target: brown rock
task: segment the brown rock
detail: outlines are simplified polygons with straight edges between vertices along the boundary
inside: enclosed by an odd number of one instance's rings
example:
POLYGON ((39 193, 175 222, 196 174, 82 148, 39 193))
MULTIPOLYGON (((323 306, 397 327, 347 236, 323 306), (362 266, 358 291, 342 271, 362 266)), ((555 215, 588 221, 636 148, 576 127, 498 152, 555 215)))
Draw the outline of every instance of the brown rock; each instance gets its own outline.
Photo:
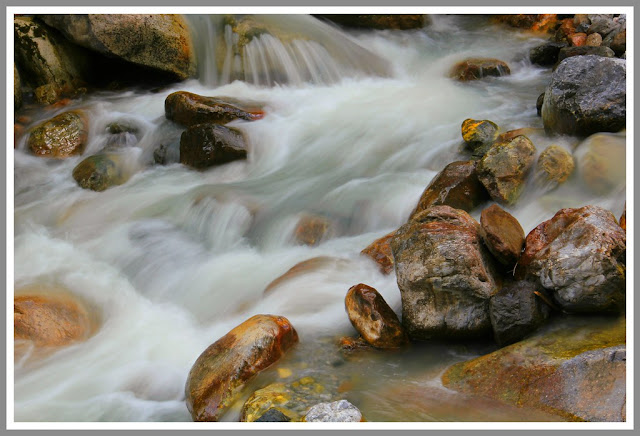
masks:
POLYGON ((619 222, 621 227, 626 231, 626 201, 625 204, 624 210, 620 218, 619 222))
POLYGON ((396 315, 376 289, 361 283, 350 288, 345 298, 345 307, 352 324, 365 341, 377 348, 399 348, 408 342, 407 336, 396 315))
POLYGON ((409 219, 412 219, 421 212, 433 206, 442 205, 446 205, 469 212, 482 203, 489 199, 489 194, 478 178, 476 168, 476 162, 472 161, 458 161, 449 164, 432 180, 423 193, 415 209, 411 214, 409 219))
POLYGON ((41 156, 59 158, 64 158, 82 153, 87 141, 87 132, 86 121, 83 113, 78 111, 69 111, 61 114, 43 123, 32 129, 28 141, 28 146, 34 154, 41 156))
POLYGON ((346 263, 347 262, 343 259, 326 256, 319 256, 300 262, 278 277, 268 284, 263 292, 265 295, 284 283, 295 278, 322 268, 329 267, 346 263))
POLYGON ((614 51, 617 56, 622 56, 626 51, 626 29, 615 34, 611 43, 610 48, 614 51))
POLYGON ((38 347, 50 347, 67 345, 74 342, 86 340, 92 334, 92 323, 90 315, 84 304, 78 299, 68 294, 60 293, 45 293, 41 292, 31 295, 23 294, 31 290, 18 291, 14 301, 14 340, 28 340, 38 347))
POLYGON ((527 408, 531 407, 561 416, 570 421, 622 421, 622 413, 625 405, 626 391, 625 387, 626 369, 625 329, 624 318, 618 321, 590 319, 575 320, 576 326, 557 325, 553 331, 540 332, 533 337, 472 360, 456 364, 449 368, 442 378, 443 385, 453 390, 496 399, 505 403, 527 408))
POLYGON ((260 119, 264 117, 264 113, 261 108, 256 102, 244 103, 229 97, 206 97, 184 91, 179 91, 171 94, 165 99, 165 112, 166 118, 180 124, 188 127, 193 125, 206 123, 225 124, 234 120, 239 119, 251 121, 260 119))
POLYGON ((592 192, 600 195, 604 195, 624 188, 626 184, 626 135, 599 133, 590 136, 578 145, 575 151, 576 161, 580 178, 584 185, 592 192))
POLYGON ((129 178, 131 174, 125 163, 126 155, 119 153, 107 153, 103 152, 95 155, 89 156, 78 164, 72 171, 72 175, 80 187, 96 191, 103 191, 113 186, 124 184, 129 178))
POLYGON ((510 141, 502 142, 496 142, 479 162, 477 166, 478 178, 488 191, 492 199, 502 204, 514 204, 518 199, 524 187, 524 181, 527 174, 534 162, 536 149, 532 142, 526 136, 520 135, 510 141))
POLYGON ((237 129, 230 128, 215 124, 198 124, 188 128, 181 136, 180 143, 180 162, 191 167, 198 169, 204 169, 213 166, 224 164, 235 160, 246 159, 247 154, 246 145, 242 132, 237 129))
POLYGON ((502 76, 510 74, 510 68, 506 63, 498 59, 482 58, 470 58, 455 64, 449 73, 449 77, 459 81, 463 81, 476 80, 491 76, 496 77, 502 76))
POLYGON ((526 239, 525 249, 518 263, 518 269, 522 268, 542 286, 551 291, 557 304, 566 311, 588 313, 618 312, 624 308, 626 279, 625 275, 626 235, 611 212, 595 206, 587 206, 577 209, 562 209, 549 220, 544 222, 531 231, 526 239))
POLYGON ((339 341, 339 345, 342 350, 347 352, 363 350, 370 350, 372 346, 361 337, 354 338, 352 337, 342 337, 339 341))
MULTIPOLYGON (((544 130, 539 128, 525 127, 526 128, 521 128, 507 131, 502 133, 497 137, 496 142, 500 142, 511 141, 518 136, 527 136, 535 134, 543 134, 544 130)), ((541 95, 544 96, 544 94, 541 95)))
POLYGON ((555 145, 551 145, 544 150, 539 156, 536 167, 536 175, 535 177, 539 184, 554 188, 558 185, 565 182, 573 172, 574 168, 574 162, 572 154, 562 147, 555 145))
POLYGON ((538 32, 545 32, 553 29, 557 22, 557 14, 511 14, 509 15, 493 15, 491 18, 493 22, 503 23, 513 27, 530 30, 538 32))
POLYGON ((510 214, 495 204, 481 211, 481 235, 490 252, 494 255, 499 262, 508 267, 514 267, 524 247, 525 237, 524 231, 517 220, 510 214))
POLYGON ((326 217, 314 215, 303 215, 299 221, 294 232, 294 237, 295 241, 301 244, 312 246, 318 245, 320 242, 329 238, 334 234, 334 230, 333 223, 326 217))
POLYGON ((567 36, 567 40, 568 40, 571 46, 577 46, 575 47, 583 46, 586 44, 587 34, 585 33, 580 32, 578 33, 572 33, 567 36))
POLYGON ((399 228, 391 243, 396 266, 397 280, 402 299, 402 321, 411 339, 452 338, 466 338, 490 335, 491 331, 488 309, 489 298, 499 289, 492 257, 483 244, 479 232, 479 224, 466 212, 446 206, 435 206, 424 211, 399 228))
POLYGON ((593 33, 589 35, 588 34, 585 44, 587 46, 592 46, 597 47, 602 45, 602 36, 598 33, 593 33))
POLYGON ((371 258, 377 263, 380 270, 383 274, 389 274, 394 268, 394 263, 393 256, 390 244, 391 239, 395 236, 395 231, 394 231, 378 239, 360 252, 362 254, 371 258))
POLYGON ((286 318, 272 315, 256 315, 233 329, 205 350, 198 358, 189 372, 185 388, 186 401, 187 407, 194 421, 217 421, 237 397, 246 382, 281 358, 287 350, 298 342, 297 333, 286 318))
POLYGON ((573 20, 569 18, 566 19, 562 20, 561 19, 561 24, 559 28, 558 27, 558 32, 566 38, 567 37, 572 34, 576 33, 576 26, 573 20))

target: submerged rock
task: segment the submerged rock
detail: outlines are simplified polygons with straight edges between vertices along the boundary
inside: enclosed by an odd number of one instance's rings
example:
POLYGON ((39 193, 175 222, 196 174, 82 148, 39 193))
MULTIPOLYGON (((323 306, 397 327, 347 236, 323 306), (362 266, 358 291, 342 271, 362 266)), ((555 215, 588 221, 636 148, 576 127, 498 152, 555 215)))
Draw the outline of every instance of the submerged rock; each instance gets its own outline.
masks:
POLYGON ((515 204, 524 188, 525 177, 534 163, 536 150, 534 145, 526 136, 520 135, 511 140, 499 141, 494 144, 480 161, 477 166, 478 178, 495 201, 504 204, 515 204))
POLYGON ((626 280, 625 275, 626 235, 611 212, 596 206, 586 206, 578 209, 562 209, 549 220, 542 223, 529 233, 526 239, 525 251, 520 259, 518 268, 524 268, 528 276, 535 278, 539 284, 553 293, 553 298, 560 307, 569 312, 596 313, 617 312, 624 309, 626 280))
POLYGON ((345 400, 341 400, 330 403, 321 403, 316 405, 309 409, 304 419, 305 422, 359 422, 363 420, 362 413, 352 404, 345 400))
POLYGON ((329 268, 337 266, 343 266, 347 264, 347 260, 339 258, 326 256, 318 256, 298 263, 292 267, 290 269, 267 285, 264 291, 265 296, 267 294, 282 284, 308 273, 324 268, 329 268))
POLYGON ((508 75, 510 74, 510 68, 506 63, 498 59, 482 58, 470 58, 455 64, 449 73, 449 77, 459 81, 465 81, 476 80, 488 77, 496 77, 508 75))
POLYGON ((533 337, 472 360, 456 364, 449 368, 442 378, 443 384, 453 390, 492 398, 522 407, 531 407, 562 416, 569 421, 623 421, 626 398, 626 356, 624 319, 606 322, 589 319, 574 327, 557 326, 554 331, 540 332, 533 337))
POLYGON ((538 159, 535 171, 535 177, 539 184, 552 189, 565 182, 573 172, 574 168, 574 160, 572 154, 562 147, 555 145, 551 145, 544 150, 540 155, 538 159))
POLYGON ((413 15, 399 14, 385 15, 381 14, 375 15, 341 14, 323 14, 314 16, 324 18, 346 27, 373 29, 390 29, 403 30, 421 28, 430 21, 425 15, 417 14, 413 15))
POLYGON ((380 270, 384 274, 388 274, 392 272, 394 268, 394 262, 393 255, 390 244, 391 239, 395 236, 395 231, 394 231, 378 239, 360 252, 362 254, 370 258, 376 262, 380 270))
POLYGON ((619 59, 589 55, 571 57, 562 61, 553 73, 550 84, 547 88, 542 109, 542 116, 545 129, 550 132, 584 136, 599 132, 616 132, 625 127, 626 123, 626 61, 619 59))
POLYGON ((584 185, 596 194, 604 195, 616 190, 624 189, 626 182, 626 135, 616 134, 599 133, 590 136, 580 143, 576 149, 575 154, 579 174, 584 185))
POLYGON ((298 243, 310 246, 314 246, 331 237, 335 234, 335 229, 331 220, 323 216, 305 214, 300 219, 294 231, 294 240, 298 243))
POLYGON ((391 242, 396 268, 397 281, 402 300, 402 323, 412 339, 451 338, 468 338, 488 335, 491 331, 488 309, 489 298, 498 290, 492 256, 483 245, 479 232, 479 224, 466 212, 446 206, 435 206, 424 211, 399 229, 391 242))
POLYGON ((277 409, 272 408, 268 410, 262 415, 253 422, 289 422, 292 420, 277 409))
POLYGON ((72 175, 80 187, 96 191, 103 191, 110 187, 123 184, 129 179, 130 174, 125 168, 125 162, 126 156, 115 153, 101 153, 90 156, 79 163, 73 170, 72 175))
POLYGON ((377 348, 399 348, 408 342, 407 336, 397 316, 376 289, 361 283, 350 288, 345 298, 345 307, 352 325, 366 342, 377 348))
POLYGON ((490 300, 490 317, 496 342, 502 346, 514 343, 535 332, 549 317, 551 310, 540 295, 542 291, 534 283, 526 281, 518 281, 505 284, 490 300))
POLYGON ((230 406, 246 382, 281 358, 287 350, 299 341, 296 331, 286 318, 272 315, 256 315, 233 329, 205 350, 198 358, 189 372, 185 388, 186 405, 194 421, 217 421, 228 406, 230 406))
POLYGON ((558 56, 561 49, 568 46, 566 42, 549 42, 533 48, 529 51, 529 58, 532 64, 543 66, 553 66, 558 60, 558 56))
POLYGON ((228 97, 206 97, 184 91, 179 91, 171 94, 165 99, 165 112, 166 118, 180 124, 188 127, 193 125, 206 123, 225 124, 234 120, 239 119, 251 121, 263 118, 264 114, 261 107, 256 103, 251 102, 247 103, 228 97))
POLYGON ((241 159, 246 159, 247 153, 246 145, 243 134, 240 130, 214 124, 199 124, 189 127, 186 131, 182 133, 180 141, 180 163, 184 164, 197 169, 204 169, 212 166, 219 165, 241 159))
POLYGON ((88 135, 85 117, 83 113, 78 111, 69 111, 56 116, 32 129, 28 141, 28 145, 33 154, 40 156, 58 158, 64 158, 82 153, 86 145, 88 135))
POLYGON ((517 220, 510 214, 495 204, 481 211, 481 235, 486 245, 490 251, 500 263, 510 268, 514 267, 518 260, 524 246, 525 238, 524 231, 517 220))
POLYGON ((476 168, 476 162, 472 161, 459 161, 450 163, 439 173, 434 177, 421 196, 417 206, 411 214, 409 219, 412 219, 421 212, 433 206, 442 205, 446 205, 469 212, 476 207, 489 199, 489 195, 483 184, 479 181, 476 168))
POLYGON ((195 54, 188 27, 183 17, 176 14, 102 14, 74 15, 59 14, 39 16, 45 23, 61 31, 65 37, 76 44, 107 56, 120 59, 165 73, 180 81, 195 76, 196 70, 195 54))

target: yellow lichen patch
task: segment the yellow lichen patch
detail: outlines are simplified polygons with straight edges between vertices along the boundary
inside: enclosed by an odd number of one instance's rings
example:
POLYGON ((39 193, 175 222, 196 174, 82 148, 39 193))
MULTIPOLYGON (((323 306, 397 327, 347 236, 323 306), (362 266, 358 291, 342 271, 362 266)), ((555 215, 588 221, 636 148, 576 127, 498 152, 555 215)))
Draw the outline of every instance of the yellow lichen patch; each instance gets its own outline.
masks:
POLYGON ((286 368, 278 368, 277 370, 279 378, 286 378, 291 376, 292 375, 292 371, 290 369, 286 368))

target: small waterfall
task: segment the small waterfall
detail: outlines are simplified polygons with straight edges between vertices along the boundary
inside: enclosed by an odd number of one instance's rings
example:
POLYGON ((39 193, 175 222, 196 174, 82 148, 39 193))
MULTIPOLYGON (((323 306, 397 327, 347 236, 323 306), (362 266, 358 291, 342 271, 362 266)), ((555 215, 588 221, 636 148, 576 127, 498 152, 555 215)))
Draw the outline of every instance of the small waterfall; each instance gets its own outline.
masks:
POLYGON ((376 76, 390 76, 391 68, 387 61, 374 54, 343 32, 308 15, 226 15, 196 16, 186 15, 191 27, 198 60, 200 82, 206 86, 219 86, 238 80, 261 86, 272 86, 277 84, 302 85, 306 83, 319 84, 334 83, 345 77, 376 76))

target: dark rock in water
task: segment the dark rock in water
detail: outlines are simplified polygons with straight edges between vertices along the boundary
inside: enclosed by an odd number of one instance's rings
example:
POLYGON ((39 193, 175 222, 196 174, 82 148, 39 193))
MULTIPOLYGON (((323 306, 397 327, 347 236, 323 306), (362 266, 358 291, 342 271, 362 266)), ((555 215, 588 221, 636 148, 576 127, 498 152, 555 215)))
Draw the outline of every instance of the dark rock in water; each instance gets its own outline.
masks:
POLYGON ((531 407, 559 415, 570 421, 590 421, 611 422, 624 420, 624 412, 626 400, 626 339, 624 318, 616 321, 590 320, 573 320, 578 326, 555 325, 554 331, 547 328, 532 337, 489 354, 469 361, 456 364, 449 368, 442 378, 443 384, 448 388, 462 392, 492 398, 521 407, 531 407))
POLYGON ((182 133, 180 141, 180 162, 197 169, 203 169, 211 166, 224 164, 232 161, 246 158, 247 154, 246 146, 244 138, 240 130, 214 124, 199 124, 191 127, 182 133))
POLYGON ((498 286, 492 257, 482 242, 479 232, 479 224, 466 212, 446 206, 435 206, 424 211, 399 228, 391 243, 396 266, 397 280, 402 300, 402 321, 410 337, 414 339, 449 338, 469 338, 489 335, 491 331, 488 309, 489 298, 498 290, 498 286))
POLYGON ((470 58, 455 64, 449 73, 449 77, 461 81, 477 80, 487 77, 496 77, 508 75, 510 74, 510 68, 506 63, 498 59, 480 58, 470 58))
POLYGON ((345 307, 352 325, 359 332, 363 339, 376 348, 399 348, 408 342, 407 336, 396 314, 388 305, 381 295, 373 288, 364 284, 359 284, 350 288, 345 298, 345 307))
POLYGON ((54 103, 60 99, 62 95, 62 88, 54 83, 50 83, 38 87, 34 89, 34 98, 38 103, 43 104, 49 105, 54 103))
POLYGON ((544 97, 545 93, 541 93, 537 99, 536 103, 536 107, 537 115, 539 116, 543 115, 541 113, 544 100, 544 97))
POLYGON ((567 47, 568 44, 564 42, 549 42, 533 48, 529 51, 529 58, 531 63, 542 66, 552 66, 557 62, 559 53, 561 48, 567 47))
POLYGON ((102 14, 74 15, 59 14, 39 16, 45 23, 61 31, 67 39, 81 46, 110 57, 119 59, 162 72, 180 81, 194 76, 196 72, 195 54, 188 27, 183 17, 176 14, 102 14))
POLYGON ((116 122, 113 122, 106 126, 106 130, 109 134, 104 149, 109 150, 124 148, 136 145, 138 141, 138 134, 139 130, 138 127, 125 121, 120 121, 116 122))
POLYGON ((188 127, 193 125, 206 123, 225 124, 234 120, 239 119, 251 121, 263 118, 264 114, 261 107, 255 103, 244 103, 229 97, 206 97, 184 91, 180 91, 170 94, 165 101, 165 112, 166 118, 180 124, 188 127))
POLYGON ((205 350, 198 358, 190 370, 185 387, 186 405, 194 421, 217 421, 224 412, 233 402, 246 382, 281 358, 287 350, 299 341, 295 330, 286 318, 272 315, 256 315, 233 329, 205 350))
POLYGON ((524 188, 525 177, 535 161, 536 148, 526 136, 521 135, 509 140, 496 142, 478 163, 477 168, 478 179, 485 187, 494 201, 504 204, 515 204, 524 188))
POLYGON ((571 153, 565 149, 556 145, 551 145, 544 150, 540 155, 538 159, 535 171, 535 178, 539 185, 552 189, 565 182, 573 172, 575 166, 573 157, 571 153))
POLYGON ((578 209, 563 209, 556 213, 553 218, 540 224, 527 235, 525 250, 519 261, 518 268, 523 268, 528 276, 536 280, 539 284, 553 293, 553 298, 561 308, 569 312, 592 313, 618 312, 624 309, 626 280, 625 275, 626 235, 611 212, 596 206, 586 206, 578 209))
POLYGON ((273 408, 267 410, 264 414, 255 420, 254 422, 289 422, 292 420, 277 409, 273 408))
POLYGON ((345 400, 340 400, 332 403, 321 403, 316 405, 309 409, 304 419, 305 422, 359 422, 363 420, 362 413, 352 404, 345 400))
POLYGON ((427 16, 419 14, 413 15, 405 15, 401 14, 385 15, 331 14, 323 14, 321 15, 314 15, 319 18, 324 18, 346 27, 373 29, 390 29, 403 30, 421 28, 430 21, 427 16))
POLYGON ((489 250, 496 258, 500 263, 508 267, 513 267, 519 258, 524 245, 525 239, 524 231, 517 220, 510 214, 495 204, 481 211, 481 234, 483 239, 489 250))
POLYGON ((123 169, 123 155, 112 153, 102 153, 90 156, 79 163, 74 169, 72 175, 80 187, 96 191, 103 191, 112 186, 124 184, 128 180, 129 174, 123 169))
POLYGON ((294 231, 294 237, 295 241, 301 244, 312 246, 318 245, 321 242, 332 237, 335 233, 335 229, 331 220, 323 216, 305 214, 300 219, 294 231))
POLYGON ((601 131, 616 132, 625 127, 626 123, 626 61, 618 59, 587 55, 568 58, 562 61, 553 73, 551 81, 545 93, 542 115, 545 131, 584 136, 601 131))
POLYGON ((597 133, 588 137, 578 145, 574 153, 580 178, 584 185, 591 191, 599 195, 605 195, 623 189, 626 185, 626 134, 597 133))
POLYGON ((410 216, 410 220, 421 212, 433 206, 442 205, 450 206, 457 209, 461 209, 469 212, 482 203, 488 200, 489 196, 486 190, 482 184, 478 179, 476 168, 476 162, 472 161, 461 161, 450 163, 432 180, 423 193, 415 209, 410 216))
POLYGON ((361 251, 361 254, 371 258, 378 264, 380 271, 384 274, 389 274, 394 268, 393 254, 391 249, 390 242, 396 232, 394 231, 378 239, 361 251))
POLYGON ((481 146, 493 143, 496 139, 498 135, 498 126, 490 120, 479 120, 467 119, 462 122, 461 129, 462 137, 465 142, 471 149, 475 149, 481 146))
POLYGON ((350 352, 364 350, 371 350, 372 346, 361 337, 354 338, 352 337, 342 337, 339 341, 339 345, 342 351, 346 352, 350 352))
POLYGON ((490 299, 490 316, 496 342, 502 346, 508 345, 516 342, 531 334, 545 322, 550 314, 550 308, 536 292, 541 292, 534 283, 526 281, 518 281, 507 284, 490 299))
POLYGON ((14 111, 20 108, 22 104, 22 98, 23 100, 20 76, 16 66, 14 61, 14 111))
POLYGON ((614 51, 608 47, 600 46, 593 46, 583 45, 585 46, 571 47, 567 47, 563 48, 559 51, 558 58, 558 62, 570 57, 579 56, 591 55, 611 58, 615 56, 614 51))
POLYGON ((111 134, 131 133, 134 134, 138 133, 139 129, 136 125, 130 123, 125 121, 115 121, 106 126, 106 130, 111 134))
POLYGON ((39 156, 59 158, 64 158, 82 153, 86 145, 88 135, 85 116, 82 112, 76 111, 69 111, 61 114, 39 125, 31 130, 28 142, 28 146, 33 153, 39 156))

